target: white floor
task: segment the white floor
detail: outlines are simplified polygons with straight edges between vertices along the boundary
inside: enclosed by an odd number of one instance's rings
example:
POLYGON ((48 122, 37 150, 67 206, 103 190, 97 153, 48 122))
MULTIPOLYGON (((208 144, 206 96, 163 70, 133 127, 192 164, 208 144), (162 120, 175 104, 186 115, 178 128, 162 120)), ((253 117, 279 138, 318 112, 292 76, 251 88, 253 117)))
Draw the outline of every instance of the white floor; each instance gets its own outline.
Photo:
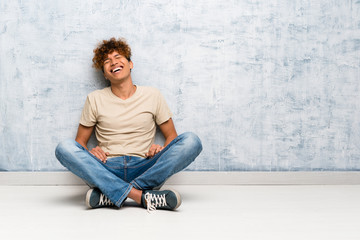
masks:
POLYGON ((150 214, 144 209, 136 206, 134 202, 129 201, 122 209, 99 209, 87 210, 84 204, 84 197, 88 187, 82 186, 0 186, 0 239, 6 240, 19 239, 103 239, 220 239, 243 239, 284 239, 289 240, 330 239, 360 239, 360 185, 290 186, 249 186, 229 185, 211 186, 177 185, 169 187, 176 189, 182 194, 183 202, 178 211, 157 211, 150 214))

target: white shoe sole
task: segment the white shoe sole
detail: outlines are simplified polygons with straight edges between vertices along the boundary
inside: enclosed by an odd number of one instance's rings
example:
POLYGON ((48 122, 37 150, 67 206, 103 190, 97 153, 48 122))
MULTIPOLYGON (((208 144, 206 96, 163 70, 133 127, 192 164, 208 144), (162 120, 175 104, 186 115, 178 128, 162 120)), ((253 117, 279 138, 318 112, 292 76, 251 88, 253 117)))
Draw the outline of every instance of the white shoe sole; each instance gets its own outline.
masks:
POLYGON ((92 193, 94 190, 95 189, 90 188, 92 189, 89 189, 86 195, 85 202, 85 203, 88 208, 92 208, 90 205, 90 197, 92 193))

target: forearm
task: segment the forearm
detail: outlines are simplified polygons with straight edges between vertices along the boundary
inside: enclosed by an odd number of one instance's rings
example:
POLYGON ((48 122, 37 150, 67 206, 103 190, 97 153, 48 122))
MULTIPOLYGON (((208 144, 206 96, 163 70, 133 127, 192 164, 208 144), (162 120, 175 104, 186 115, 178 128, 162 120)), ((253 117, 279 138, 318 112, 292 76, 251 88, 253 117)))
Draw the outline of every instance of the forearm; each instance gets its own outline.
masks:
POLYGON ((165 138, 165 142, 163 147, 165 147, 173 140, 177 137, 177 133, 173 122, 171 118, 170 119, 159 126, 162 133, 165 138))
POLYGON ((165 147, 173 140, 178 136, 176 132, 168 136, 167 137, 165 140, 163 148, 164 147, 165 147))
POLYGON ((87 146, 87 142, 85 142, 80 138, 76 137, 75 140, 77 142, 86 149, 88 150, 87 146))

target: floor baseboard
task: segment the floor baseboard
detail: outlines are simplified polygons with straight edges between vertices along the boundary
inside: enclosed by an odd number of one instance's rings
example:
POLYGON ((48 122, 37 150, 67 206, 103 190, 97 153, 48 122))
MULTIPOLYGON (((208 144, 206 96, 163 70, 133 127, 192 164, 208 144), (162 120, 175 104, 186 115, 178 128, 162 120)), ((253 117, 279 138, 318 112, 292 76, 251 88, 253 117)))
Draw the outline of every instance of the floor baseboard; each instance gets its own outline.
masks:
MULTIPOLYGON (((166 183, 169 185, 356 185, 360 184, 360 171, 342 172, 205 172, 183 171, 171 177, 166 183)), ((0 186, 9 185, 13 186, 20 185, 39 186, 43 185, 47 186, 52 185, 83 185, 85 184, 81 179, 69 172, 0 172, 0 186)))

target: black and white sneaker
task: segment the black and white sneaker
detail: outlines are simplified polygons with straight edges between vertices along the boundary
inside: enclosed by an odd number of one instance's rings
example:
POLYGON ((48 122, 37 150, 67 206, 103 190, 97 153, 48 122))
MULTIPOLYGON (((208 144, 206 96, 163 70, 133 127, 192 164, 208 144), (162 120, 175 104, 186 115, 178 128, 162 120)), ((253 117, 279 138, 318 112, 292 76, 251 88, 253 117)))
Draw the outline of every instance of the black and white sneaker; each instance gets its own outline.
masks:
POLYGON ((174 210, 178 208, 181 204, 181 197, 179 193, 173 190, 158 190, 160 191, 152 190, 145 190, 142 194, 142 203, 143 207, 147 208, 148 213, 157 209, 174 210))
POLYGON ((116 205, 112 203, 109 198, 106 197, 99 189, 95 188, 90 188, 92 189, 89 189, 86 195, 85 203, 88 208, 92 208, 109 207, 113 207, 116 205))

